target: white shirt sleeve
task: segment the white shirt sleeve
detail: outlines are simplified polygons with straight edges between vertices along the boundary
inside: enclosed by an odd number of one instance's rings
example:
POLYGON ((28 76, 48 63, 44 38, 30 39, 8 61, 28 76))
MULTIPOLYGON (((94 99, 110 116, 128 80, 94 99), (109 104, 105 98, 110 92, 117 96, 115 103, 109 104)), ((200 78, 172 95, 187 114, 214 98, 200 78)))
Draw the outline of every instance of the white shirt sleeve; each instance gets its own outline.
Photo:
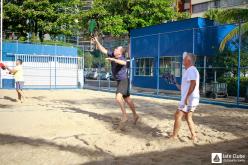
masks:
POLYGON ((187 81, 196 80, 197 80, 197 71, 195 69, 191 68, 192 69, 189 69, 187 76, 187 81))

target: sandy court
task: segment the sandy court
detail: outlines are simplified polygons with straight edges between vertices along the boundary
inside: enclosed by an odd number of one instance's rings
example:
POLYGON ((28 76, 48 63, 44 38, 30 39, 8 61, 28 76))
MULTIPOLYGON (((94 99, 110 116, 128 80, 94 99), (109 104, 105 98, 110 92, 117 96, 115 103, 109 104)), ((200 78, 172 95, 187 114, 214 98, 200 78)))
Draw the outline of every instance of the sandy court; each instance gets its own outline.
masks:
POLYGON ((225 107, 201 104, 200 108, 194 113, 194 119, 197 126, 197 132, 199 139, 199 143, 193 144, 189 138, 190 134, 186 122, 184 121, 181 128, 179 141, 172 141, 168 139, 168 134, 172 131, 174 114, 178 101, 143 97, 133 96, 137 109, 141 119, 135 127, 132 123, 132 116, 129 110, 129 121, 124 131, 114 129, 119 121, 120 111, 113 98, 115 97, 114 93, 109 93, 90 90, 68 90, 46 91, 26 91, 27 101, 23 104, 15 102, 16 94, 14 90, 0 90, 0 164, 36 165, 43 164, 67 165, 68 164, 116 164, 120 165, 131 164, 173 164, 177 165, 182 164, 210 164, 211 160, 210 156, 212 152, 231 153, 240 153, 248 155, 248 110, 230 109, 225 107))

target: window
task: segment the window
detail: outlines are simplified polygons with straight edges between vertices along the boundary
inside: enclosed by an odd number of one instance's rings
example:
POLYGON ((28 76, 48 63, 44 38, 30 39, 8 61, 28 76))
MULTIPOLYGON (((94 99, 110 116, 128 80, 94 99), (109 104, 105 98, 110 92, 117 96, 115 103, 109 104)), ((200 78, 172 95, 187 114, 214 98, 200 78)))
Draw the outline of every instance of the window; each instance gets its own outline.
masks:
POLYGON ((248 4, 248 0, 213 0, 215 1, 206 2, 193 5, 192 8, 193 13, 198 13, 206 11, 209 9, 213 8, 217 8, 221 7, 222 8, 236 6, 248 4))
POLYGON ((205 2, 205 3, 196 4, 192 6, 192 12, 195 13, 203 12, 208 10, 209 8, 209 2, 205 2))
POLYGON ((219 8, 220 6, 220 1, 218 0, 214 1, 212 3, 212 8, 219 8))
POLYGON ((220 7, 228 7, 242 5, 248 4, 248 0, 220 0, 220 7))
POLYGON ((164 73, 168 72, 174 75, 176 76, 174 77, 180 77, 181 65, 181 57, 161 57, 160 60, 160 75, 161 77, 164 73))
POLYGON ((153 75, 154 59, 152 58, 138 58, 134 61, 136 62, 135 75, 138 76, 153 76, 153 75))

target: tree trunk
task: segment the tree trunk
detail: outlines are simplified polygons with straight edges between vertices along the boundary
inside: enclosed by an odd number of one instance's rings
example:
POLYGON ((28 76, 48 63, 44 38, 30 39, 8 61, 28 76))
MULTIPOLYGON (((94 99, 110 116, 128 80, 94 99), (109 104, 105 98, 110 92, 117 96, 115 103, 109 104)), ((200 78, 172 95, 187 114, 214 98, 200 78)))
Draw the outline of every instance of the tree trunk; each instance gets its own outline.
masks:
POLYGON ((43 42, 44 40, 44 36, 42 31, 39 31, 39 36, 40 42, 43 42))

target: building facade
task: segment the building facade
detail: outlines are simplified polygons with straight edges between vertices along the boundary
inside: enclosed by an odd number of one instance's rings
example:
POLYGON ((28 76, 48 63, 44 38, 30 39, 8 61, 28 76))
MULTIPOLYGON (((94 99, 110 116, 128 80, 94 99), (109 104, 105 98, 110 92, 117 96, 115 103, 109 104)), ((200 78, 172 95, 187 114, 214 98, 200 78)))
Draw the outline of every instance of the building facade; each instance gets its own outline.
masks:
POLYGON ((248 8, 248 0, 178 0, 177 3, 177 10, 180 12, 189 12, 191 15, 191 17, 202 17, 207 10, 215 8, 248 8))
POLYGON ((237 26, 233 25, 223 25, 215 26, 215 22, 204 18, 193 18, 180 21, 172 22, 141 28, 131 30, 131 47, 132 71, 131 75, 133 88, 134 87, 168 90, 172 90, 176 89, 175 85, 166 83, 163 77, 164 74, 169 73, 175 75, 176 79, 180 82, 183 71, 182 60, 182 56, 183 52, 191 52, 197 55, 197 66, 200 71, 201 77, 201 84, 204 84, 209 81, 213 81, 213 75, 207 75, 206 68, 210 68, 213 64, 212 58, 218 54, 218 48, 223 38, 232 30, 237 26))

